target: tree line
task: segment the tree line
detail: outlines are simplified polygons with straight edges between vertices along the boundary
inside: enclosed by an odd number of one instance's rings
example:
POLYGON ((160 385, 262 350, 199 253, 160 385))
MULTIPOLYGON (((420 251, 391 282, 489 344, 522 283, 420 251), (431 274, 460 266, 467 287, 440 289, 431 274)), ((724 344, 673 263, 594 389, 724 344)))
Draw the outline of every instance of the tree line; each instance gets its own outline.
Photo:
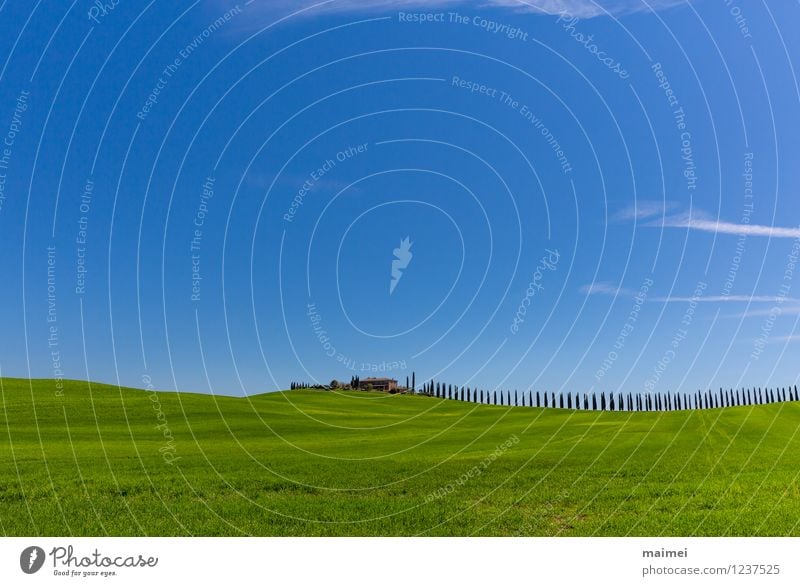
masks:
MULTIPOLYGON (((764 388, 726 389, 699 391, 691 394, 674 392, 643 393, 601 392, 582 393, 533 391, 487 390, 450 384, 432 380, 423 383, 420 389, 416 388, 415 372, 410 379, 406 376, 406 387, 400 387, 400 392, 443 399, 491 405, 602 411, 670 411, 706 409, 795 401, 800 400, 797 385, 770 389, 764 388)), ((329 385, 325 385, 291 382, 291 389, 362 389, 360 377, 353 376, 349 385, 344 385, 335 380, 329 385)))

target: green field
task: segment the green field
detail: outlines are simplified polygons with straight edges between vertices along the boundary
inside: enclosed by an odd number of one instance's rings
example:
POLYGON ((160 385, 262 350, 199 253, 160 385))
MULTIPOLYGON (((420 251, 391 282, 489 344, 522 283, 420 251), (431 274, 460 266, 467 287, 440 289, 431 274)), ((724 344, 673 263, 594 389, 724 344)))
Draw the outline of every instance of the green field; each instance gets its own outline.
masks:
POLYGON ((0 532, 7 535, 763 535, 800 535, 800 402, 712 410, 657 413, 591 412, 486 406, 422 397, 356 392, 295 391, 239 398, 180 393, 156 393, 81 382, 64 383, 63 396, 58 396, 54 382, 0 379, 0 532))

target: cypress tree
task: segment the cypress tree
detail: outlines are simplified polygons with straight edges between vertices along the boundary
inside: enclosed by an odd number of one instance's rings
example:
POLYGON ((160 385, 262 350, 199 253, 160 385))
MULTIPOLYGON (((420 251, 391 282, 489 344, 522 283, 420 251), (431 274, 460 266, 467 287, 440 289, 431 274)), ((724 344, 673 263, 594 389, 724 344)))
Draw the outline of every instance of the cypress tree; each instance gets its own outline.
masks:
POLYGON ((584 410, 589 410, 589 406, 588 395, 587 393, 584 393, 584 410))
POLYGON ((571 393, 568 393, 567 398, 567 405, 568 409, 572 409, 572 398, 571 393))
POLYGON ((593 392, 592 397, 592 409, 596 411, 597 410, 597 406, 596 393, 593 392))
POLYGON ((564 398, 563 393, 562 391, 559 395, 559 406, 562 410, 564 407, 564 398))
POLYGON ((536 397, 536 408, 541 407, 540 396, 540 394, 537 390, 536 397))
POLYGON ((415 392, 415 373, 416 372, 412 371, 412 392, 416 393, 415 392))
POLYGON ((545 391, 544 396, 544 407, 547 408, 548 406, 548 395, 545 391))

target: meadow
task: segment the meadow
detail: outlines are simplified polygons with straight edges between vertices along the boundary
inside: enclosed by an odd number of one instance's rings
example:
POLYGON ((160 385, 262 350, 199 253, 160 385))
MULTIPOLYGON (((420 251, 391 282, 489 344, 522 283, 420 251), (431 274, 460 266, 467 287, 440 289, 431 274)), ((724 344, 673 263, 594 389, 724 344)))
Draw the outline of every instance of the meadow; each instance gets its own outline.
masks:
POLYGON ((800 402, 712 409, 658 412, 603 412, 483 405, 426 397, 365 392, 291 391, 240 398, 186 393, 155 392, 82 382, 64 382, 60 391, 53 380, 0 379, 0 533, 7 535, 151 535, 280 535, 284 536, 393 535, 461 536, 800 535, 800 402))

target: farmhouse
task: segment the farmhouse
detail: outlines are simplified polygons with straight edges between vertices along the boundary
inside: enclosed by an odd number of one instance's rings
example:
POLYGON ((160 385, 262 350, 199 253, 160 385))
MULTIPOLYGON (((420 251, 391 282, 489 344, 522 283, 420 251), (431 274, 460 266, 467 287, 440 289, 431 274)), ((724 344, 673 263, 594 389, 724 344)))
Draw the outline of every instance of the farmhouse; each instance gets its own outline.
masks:
POLYGON ((363 389, 368 387, 368 386, 375 390, 382 391, 391 391, 397 389, 397 380, 389 378, 367 378, 360 381, 360 387, 363 389))

